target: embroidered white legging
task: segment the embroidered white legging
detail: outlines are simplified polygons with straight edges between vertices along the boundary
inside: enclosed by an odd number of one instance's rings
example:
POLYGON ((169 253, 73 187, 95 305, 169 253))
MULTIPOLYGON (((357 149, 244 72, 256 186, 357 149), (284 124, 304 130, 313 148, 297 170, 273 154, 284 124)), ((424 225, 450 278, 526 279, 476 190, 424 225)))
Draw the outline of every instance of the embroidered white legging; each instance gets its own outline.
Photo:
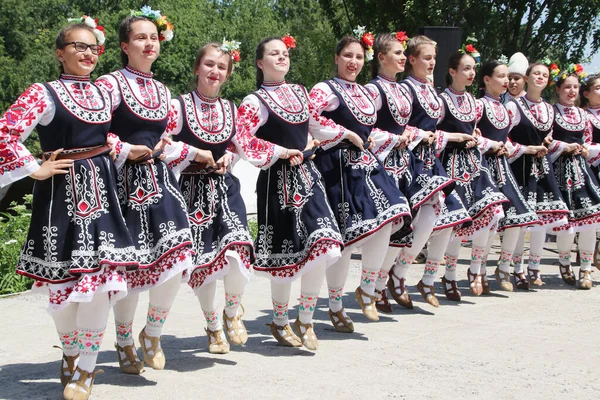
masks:
MULTIPOLYGON (((391 224, 387 224, 378 231, 372 234, 362 245, 362 265, 361 282, 360 286, 365 293, 372 296, 374 294, 376 281, 383 264, 391 233, 391 224)), ((329 301, 330 309, 335 312, 340 311, 343 307, 341 299, 341 293, 346 282, 349 270, 352 249, 345 249, 342 253, 342 257, 326 271, 327 283, 329 289, 330 297, 329 301), (331 293, 339 293, 335 300, 332 298, 331 293)))
POLYGON ((502 238, 502 244, 501 253, 498 262, 498 269, 506 273, 510 273, 510 262, 515 252, 520 235, 521 231, 524 231, 525 228, 517 227, 508 228, 503 231, 502 238))
POLYGON ((66 307, 59 311, 52 313, 52 317, 60 340, 62 344, 63 353, 68 356, 75 356, 80 353, 77 341, 77 335, 78 331, 77 322, 78 303, 73 302, 68 304, 66 307))
POLYGON ((432 235, 428 249, 428 255, 422 279, 423 284, 430 286, 433 285, 437 276, 440 263, 446 251, 449 242, 453 234, 453 228, 446 228, 432 235))
MULTIPOLYGON (((299 316, 300 323, 307 324, 312 323, 313 314, 316 308, 316 304, 318 297, 325 275, 325 261, 320 265, 315 267, 310 271, 301 276, 301 292, 299 316)), ((271 292, 273 308, 273 322, 280 326, 284 326, 289 323, 288 307, 290 302, 291 282, 279 283, 275 281, 271 281, 271 292)))
MULTIPOLYGON (((481 229, 473 234, 472 241, 471 261, 469 269, 470 269, 472 274, 479 274, 482 262, 481 262, 487 248, 490 232, 488 229, 481 229)), ((447 247, 446 254, 448 256, 454 260, 457 260, 459 255, 462 240, 460 237, 456 237, 451 239, 447 247)), ((444 277, 448 280, 457 280, 456 263, 447 261, 444 277)))
MULTIPOLYGON (((178 292, 181 285, 181 272, 163 283, 159 286, 149 289, 149 298, 148 315, 150 316, 158 310, 165 312, 164 317, 159 323, 154 323, 147 320, 145 331, 148 336, 155 337, 160 337, 165 320, 178 292)), ((129 330, 129 344, 133 344, 132 324, 139 298, 139 292, 129 294, 123 299, 117 302, 113 307, 113 311, 116 325, 124 323, 128 324, 129 330)))
MULTIPOLYGON (((596 238, 596 231, 590 229, 580 232, 579 231, 578 245, 578 249, 580 253, 581 265, 581 270, 585 271, 587 270, 591 270, 591 265, 596 238)), ((575 237, 576 233, 562 233, 557 236, 557 246, 559 253, 559 263, 564 266, 570 265, 571 250, 575 237)))
MULTIPOLYGON (((64 353, 69 356, 74 356, 79 354, 78 366, 83 370, 92 373, 95 368, 98 354, 102 341, 108 318, 110 307, 108 293, 96 293, 90 302, 74 303, 70 304, 62 310, 52 314, 57 331, 60 333, 70 332, 72 336, 67 346, 63 345, 63 352, 65 346, 69 349, 64 353), (80 352, 80 348, 86 349, 80 352), (73 342, 77 345, 72 347, 73 342)), ((64 337, 60 338, 64 341, 64 337)))
MULTIPOLYGON (((419 209, 418 214, 413 223, 413 239, 411 247, 405 247, 402 251, 395 264, 392 271, 395 276, 399 279, 405 278, 410 266, 419 253, 426 244, 430 237, 436 221, 436 214, 432 205, 424 205, 419 209)), ((392 255, 388 253, 381 269, 386 267, 392 255)), ((378 285, 377 289, 382 290, 378 285)), ((399 280, 395 285, 399 285, 399 280)))
MULTIPOLYGON (((226 300, 225 311, 230 318, 236 315, 238 310, 240 301, 247 283, 247 279, 240 270, 238 259, 232 257, 228 257, 230 269, 224 278, 224 285, 226 300), (227 298, 231 296, 235 296, 234 303, 228 306, 227 298)), ((214 313, 217 308, 217 299, 216 292, 217 282, 213 281, 193 290, 198 299, 204 313, 214 313)), ((221 319, 217 318, 214 326, 208 326, 212 331, 222 329, 222 323, 221 319)))
POLYGON ((400 284, 398 279, 405 278, 409 268, 415 258, 423 248, 427 242, 435 224, 436 215, 432 205, 426 204, 420 208, 413 222, 413 238, 411 246, 402 248, 394 247, 389 247, 381 268, 377 282, 376 290, 382 291, 385 287, 390 269, 393 267, 393 273, 397 279, 394 279, 394 287, 400 284))

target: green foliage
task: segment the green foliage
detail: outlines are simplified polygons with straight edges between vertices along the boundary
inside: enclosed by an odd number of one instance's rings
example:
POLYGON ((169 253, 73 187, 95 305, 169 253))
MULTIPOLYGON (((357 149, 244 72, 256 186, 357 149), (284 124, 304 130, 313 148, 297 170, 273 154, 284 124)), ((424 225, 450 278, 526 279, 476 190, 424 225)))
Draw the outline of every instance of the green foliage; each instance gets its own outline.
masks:
POLYGON ((31 215, 30 210, 32 195, 25 195, 25 204, 19 205, 13 202, 10 208, 10 212, 4 213, 0 213, 0 294, 4 294, 20 292, 29 289, 32 285, 33 281, 30 279, 15 273, 15 270, 21 249, 27 237, 31 215))
POLYGON ((357 25, 365 25, 374 32, 389 31, 406 31, 411 36, 415 35, 420 27, 429 26, 453 26, 462 28, 463 40, 472 35, 479 39, 477 47, 484 60, 497 58, 502 54, 509 56, 518 51, 522 52, 531 60, 537 60, 547 56, 562 63, 571 62, 581 62, 592 54, 585 54, 588 45, 593 55, 600 47, 600 9, 598 0, 584 0, 570 1, 548 0, 544 1, 534 0, 426 0, 320 0, 321 4, 333 25, 333 29, 337 36, 348 33, 357 25))
POLYGON ((252 239, 255 240, 257 236, 258 232, 258 223, 255 217, 252 217, 248 219, 248 226, 252 239))

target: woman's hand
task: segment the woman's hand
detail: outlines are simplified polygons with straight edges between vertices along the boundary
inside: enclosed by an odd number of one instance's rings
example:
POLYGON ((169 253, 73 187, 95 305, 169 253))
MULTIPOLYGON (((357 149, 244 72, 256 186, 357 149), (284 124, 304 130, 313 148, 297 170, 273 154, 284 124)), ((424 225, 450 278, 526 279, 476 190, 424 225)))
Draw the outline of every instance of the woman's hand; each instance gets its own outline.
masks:
POLYGON ((581 151, 581 153, 580 154, 585 158, 589 157, 589 151, 587 147, 586 146, 582 146, 581 151))
POLYGON ((476 140, 471 134, 455 132, 450 132, 446 133, 449 142, 466 143, 468 148, 472 147, 477 144, 476 140))
POLYGON ((196 149, 196 154, 194 158, 194 161, 198 163, 206 164, 206 167, 215 167, 215 164, 213 156, 211 151, 208 150, 196 149))
POLYGON ((166 156, 165 151, 164 153, 165 148, 167 145, 172 143, 172 142, 171 138, 165 137, 164 137, 157 143, 153 150, 152 154, 156 154, 158 152, 162 153, 157 157, 161 160, 163 160, 166 156))
POLYGON ((217 161, 216 165, 219 167, 215 172, 215 173, 223 175, 229 170, 229 167, 231 162, 230 155, 226 153, 217 161))
POLYGON ((436 133, 431 131, 425 131, 426 135, 422 140, 427 144, 429 145, 433 143, 436 137, 436 133))
POLYGON ((151 149, 144 145, 132 145, 127 157, 128 160, 133 160, 133 161, 150 157, 153 154, 151 149))
POLYGON ((482 134, 479 128, 475 128, 472 135, 473 136, 476 138, 481 137, 482 135, 482 134))
POLYGON ((541 145, 540 146, 528 145, 530 146, 526 146, 525 149, 524 154, 529 155, 537 155, 539 152, 544 150, 544 148, 547 152, 547 148, 545 146, 541 145))
POLYGON ((349 130, 346 130, 346 138, 353 144, 362 151, 364 151, 363 143, 364 145, 364 143, 360 136, 354 132, 349 130))
POLYGON ((300 165, 303 161, 302 151, 295 149, 285 149, 280 155, 281 160, 282 159, 288 159, 290 164, 290 165, 295 166, 300 165))
POLYGON ((395 147, 396 148, 403 148, 407 147, 410 141, 409 133, 405 132, 400 137, 395 147))
POLYGON ((464 133, 455 133, 449 137, 449 141, 454 141, 460 143, 464 143, 466 144, 465 148, 471 148, 476 146, 477 142, 473 135, 468 134, 464 133), (455 140, 450 140, 453 139, 455 140))
POLYGON ((582 146, 576 143, 570 143, 566 145, 565 151, 567 154, 576 155, 580 154, 582 146))
MULTIPOLYGON (((309 138, 305 151, 307 150, 311 150, 319 146, 320 145, 320 141, 316 139, 312 138, 309 138)), ((313 159, 315 158, 315 154, 314 154, 308 158, 313 159)))
POLYGON ((33 179, 40 180, 45 180, 55 175, 60 174, 66 174, 70 171, 67 170, 72 166, 74 161, 69 159, 56 160, 56 158, 64 149, 61 148, 53 152, 49 158, 45 161, 42 164, 38 170, 30 175, 33 179))
POLYGON ((492 141, 492 146, 491 144, 490 150, 496 153, 500 152, 504 147, 504 143, 501 141, 492 141))

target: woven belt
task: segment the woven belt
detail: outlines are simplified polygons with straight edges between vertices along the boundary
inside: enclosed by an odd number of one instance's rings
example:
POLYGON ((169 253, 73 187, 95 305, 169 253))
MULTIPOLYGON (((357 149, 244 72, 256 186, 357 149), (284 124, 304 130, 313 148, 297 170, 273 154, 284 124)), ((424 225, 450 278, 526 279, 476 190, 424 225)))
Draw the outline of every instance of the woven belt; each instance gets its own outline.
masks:
MULTIPOLYGON (((111 152, 111 147, 107 145, 100 146, 89 148, 72 149, 68 149, 64 150, 56 156, 56 160, 70 159, 71 160, 80 160, 89 159, 101 155, 107 154, 111 152)), ((44 152, 42 155, 42 160, 44 161, 50 158, 53 152, 44 152)))
POLYGON ((130 164, 138 164, 147 163, 149 160, 157 158, 161 156, 163 152, 162 150, 158 150, 150 156, 141 157, 136 159, 130 160, 128 158, 127 163, 130 164))
POLYGON ((217 163, 215 167, 210 167, 205 163, 193 162, 180 173, 182 174, 210 174, 222 168, 222 163, 217 163))

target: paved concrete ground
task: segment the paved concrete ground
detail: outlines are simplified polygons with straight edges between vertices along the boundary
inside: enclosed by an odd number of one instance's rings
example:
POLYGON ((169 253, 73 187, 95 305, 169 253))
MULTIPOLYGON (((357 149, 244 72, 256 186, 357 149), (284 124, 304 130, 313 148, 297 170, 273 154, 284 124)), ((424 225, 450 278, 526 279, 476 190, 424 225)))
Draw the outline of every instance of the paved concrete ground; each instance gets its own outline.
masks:
MULTIPOLYGON (((254 276, 243 300, 247 312, 245 318, 250 337, 246 346, 223 356, 208 354, 203 317, 196 299, 188 287, 182 287, 166 326, 163 344, 167 359, 167 369, 162 371, 147 370, 142 376, 125 376, 118 371, 112 328, 108 331, 98 362, 105 373, 99 376, 93 392, 96 399, 300 399, 387 398, 412 399, 600 399, 600 273, 595 272, 595 287, 590 291, 580 291, 564 285, 558 276, 558 267, 551 265, 556 255, 546 251, 542 270, 546 285, 530 292, 494 292, 491 296, 473 297, 468 291, 464 260, 459 274, 463 300, 460 304, 450 303, 440 296, 441 308, 435 309, 424 303, 414 287, 422 271, 422 266, 414 266, 409 277, 415 309, 411 311, 395 306, 395 314, 382 316, 380 322, 366 322, 352 294, 359 281, 358 263, 354 261, 344 302, 357 327, 354 334, 335 333, 328 320, 326 300, 319 301, 316 317, 316 331, 321 343, 317 352, 279 347, 264 324, 270 321, 269 282, 254 276)), ((21 295, 0 300, 3 322, 0 327, 0 399, 60 399, 62 389, 58 380, 60 351, 51 347, 58 343, 51 319, 44 310, 46 298, 36 295, 21 295)), ((136 337, 144 322, 147 297, 143 295, 134 327, 136 337)), ((299 296, 299 285, 294 285, 292 298, 299 296)), ((470 249, 462 249, 463 260, 468 256, 470 249)), ((297 314, 296 309, 290 312, 294 320, 297 314)), ((489 266, 488 273, 493 274, 494 267, 489 266)))

